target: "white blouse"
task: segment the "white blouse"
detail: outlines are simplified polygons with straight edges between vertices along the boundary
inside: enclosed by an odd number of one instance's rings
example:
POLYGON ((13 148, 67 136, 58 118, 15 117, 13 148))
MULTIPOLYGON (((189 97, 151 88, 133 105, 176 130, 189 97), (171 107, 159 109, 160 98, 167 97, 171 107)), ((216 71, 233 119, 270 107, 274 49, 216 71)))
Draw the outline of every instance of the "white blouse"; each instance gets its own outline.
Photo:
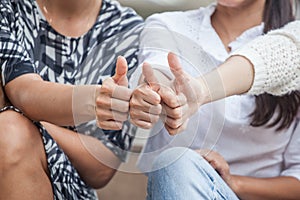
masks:
MULTIPOLYGON (((151 170, 151 163, 156 156, 164 150, 171 147, 180 146, 188 147, 194 149, 212 149, 220 153, 230 165, 231 174, 247 176, 260 177, 292 176, 300 179, 300 127, 296 119, 287 130, 276 132, 276 128, 254 127, 250 126, 251 119, 249 115, 255 109, 255 100, 254 96, 246 95, 234 96, 202 106, 199 111, 190 120, 186 130, 182 133, 176 136, 170 136, 163 126, 161 121, 156 124, 151 133, 138 164, 140 169, 145 172, 151 170)), ((170 50, 176 53, 181 57, 181 63, 185 71, 194 76, 209 72, 221 63, 226 60, 229 56, 221 40, 211 24, 211 16, 215 10, 215 3, 207 7, 185 12, 172 12, 153 15, 146 20, 146 27, 141 36, 140 53, 140 63, 146 61, 168 76, 172 77, 167 61, 167 54, 170 50)), ((232 51, 236 50, 240 47, 262 34, 264 25, 262 24, 247 30, 229 45, 232 51)), ((137 70, 133 76, 137 79, 131 84, 136 84, 138 78, 142 70, 137 70)))

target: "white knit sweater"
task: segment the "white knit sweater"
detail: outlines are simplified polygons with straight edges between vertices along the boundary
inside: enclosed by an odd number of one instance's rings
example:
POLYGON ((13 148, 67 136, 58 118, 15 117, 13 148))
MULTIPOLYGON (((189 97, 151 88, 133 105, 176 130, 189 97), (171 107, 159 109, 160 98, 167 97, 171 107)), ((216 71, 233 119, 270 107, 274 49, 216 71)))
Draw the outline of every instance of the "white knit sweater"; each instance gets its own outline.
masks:
POLYGON ((276 95, 282 95, 291 91, 300 89, 300 21, 296 21, 290 23, 281 29, 269 32, 269 33, 256 39, 235 52, 232 55, 241 55, 249 59, 254 66, 255 72, 254 82, 252 87, 248 93, 251 94, 259 94, 266 92, 276 95))

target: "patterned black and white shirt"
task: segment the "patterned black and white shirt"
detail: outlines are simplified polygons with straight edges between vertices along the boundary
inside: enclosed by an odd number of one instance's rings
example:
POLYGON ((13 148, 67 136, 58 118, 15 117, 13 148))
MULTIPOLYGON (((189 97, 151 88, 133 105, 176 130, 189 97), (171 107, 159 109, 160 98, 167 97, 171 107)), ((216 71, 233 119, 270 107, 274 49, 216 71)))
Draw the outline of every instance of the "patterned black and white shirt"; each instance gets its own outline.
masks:
MULTIPOLYGON (((96 22, 92 28, 85 34, 80 37, 76 38, 67 37, 55 31, 46 20, 35 0, 1 0, 0 9, 0 26, 1 30, 0 35, 0 63, 2 75, 2 83, 4 85, 21 75, 29 73, 37 73, 46 81, 68 84, 78 85, 91 84, 101 84, 104 79, 114 74, 116 60, 118 55, 122 55, 127 59, 129 66, 129 77, 137 66, 138 39, 143 23, 142 18, 135 13, 132 9, 121 7, 118 2, 107 0, 103 0, 102 6, 96 22)), ((124 160, 126 155, 126 151, 130 148, 133 136, 131 134, 133 128, 126 122, 122 132, 118 131, 106 131, 99 129, 95 126, 95 122, 91 122, 80 127, 85 133, 98 138, 120 158, 124 160)))

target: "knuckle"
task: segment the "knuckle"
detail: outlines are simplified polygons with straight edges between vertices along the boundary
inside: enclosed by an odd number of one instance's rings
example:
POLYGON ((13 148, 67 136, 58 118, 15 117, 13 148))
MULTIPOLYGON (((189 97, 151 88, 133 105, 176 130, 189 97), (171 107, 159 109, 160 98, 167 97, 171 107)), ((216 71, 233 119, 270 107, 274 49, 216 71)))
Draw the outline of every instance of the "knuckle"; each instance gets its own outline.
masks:
POLYGON ((130 116, 133 120, 134 119, 138 118, 138 114, 136 109, 131 109, 130 112, 130 116))
POLYGON ((183 115, 182 110, 183 109, 177 108, 179 109, 174 109, 172 115, 173 113, 173 117, 177 119, 182 118, 183 115))
POLYGON ((111 85, 107 83, 109 82, 108 81, 104 81, 103 85, 101 86, 100 93, 111 93, 112 89, 111 85))
POLYGON ((177 120, 169 120, 168 124, 171 128, 176 129, 181 125, 181 121, 176 119, 177 120))
POLYGON ((96 103, 96 105, 100 107, 104 107, 108 106, 108 103, 106 99, 104 98, 99 98, 101 97, 97 98, 96 103))
POLYGON ((97 125, 99 128, 103 128, 104 130, 105 126, 102 121, 97 121, 97 125))
POLYGON ((169 100, 169 103, 170 107, 174 108, 175 107, 178 105, 177 100, 173 98, 169 100))
POLYGON ((136 120, 131 118, 130 121, 130 123, 136 126, 138 126, 138 123, 137 125, 136 120))
POLYGON ((143 126, 144 129, 148 129, 152 128, 153 125, 150 123, 145 123, 143 126))
POLYGON ((130 105, 129 103, 130 107, 131 107, 135 108, 139 106, 140 106, 138 99, 135 97, 133 97, 130 101, 130 105))

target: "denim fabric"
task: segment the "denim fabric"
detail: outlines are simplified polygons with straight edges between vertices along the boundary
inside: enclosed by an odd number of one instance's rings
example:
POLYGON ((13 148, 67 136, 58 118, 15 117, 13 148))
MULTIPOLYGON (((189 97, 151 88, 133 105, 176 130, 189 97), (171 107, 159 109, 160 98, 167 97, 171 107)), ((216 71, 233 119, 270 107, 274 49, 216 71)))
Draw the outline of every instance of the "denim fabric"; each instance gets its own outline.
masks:
POLYGON ((147 200, 238 200, 238 198, 235 194, 206 160, 194 151, 186 148, 176 147, 177 148, 168 149, 159 156, 154 163, 153 168, 158 170, 148 173, 148 193, 147 200), (174 161, 171 164, 170 161, 174 161))

